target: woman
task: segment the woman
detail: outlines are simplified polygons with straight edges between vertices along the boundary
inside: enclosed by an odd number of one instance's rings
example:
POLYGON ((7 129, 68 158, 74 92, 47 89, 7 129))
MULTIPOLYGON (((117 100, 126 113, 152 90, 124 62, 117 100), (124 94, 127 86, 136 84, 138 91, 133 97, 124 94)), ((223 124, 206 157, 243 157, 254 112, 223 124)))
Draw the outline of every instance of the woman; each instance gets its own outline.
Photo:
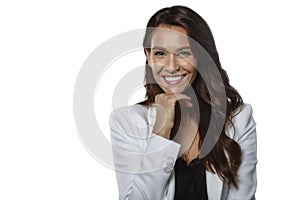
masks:
POLYGON ((116 110, 112 113, 110 121, 114 158, 120 199, 147 199, 151 200, 172 199, 207 199, 211 200, 224 199, 255 199, 256 183, 256 136, 255 123, 252 116, 252 107, 248 104, 244 104, 240 95, 230 84, 226 72, 222 69, 212 34, 207 24, 199 15, 189 8, 181 6, 174 6, 160 10, 152 16, 148 22, 143 44, 146 57, 146 100, 136 105, 121 108, 116 110))

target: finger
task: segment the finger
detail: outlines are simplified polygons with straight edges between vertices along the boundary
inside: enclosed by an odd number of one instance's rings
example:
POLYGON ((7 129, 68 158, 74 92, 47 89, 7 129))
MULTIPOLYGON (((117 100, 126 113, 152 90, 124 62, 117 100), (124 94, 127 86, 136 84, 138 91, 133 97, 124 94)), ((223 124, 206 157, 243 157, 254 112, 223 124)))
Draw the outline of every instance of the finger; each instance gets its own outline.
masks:
POLYGON ((190 99, 185 99, 181 100, 178 100, 178 102, 181 106, 188 107, 192 107, 193 105, 190 99))
POLYGON ((178 94, 172 94, 175 96, 179 99, 190 99, 192 98, 188 96, 188 95, 180 93, 176 93, 178 94))
POLYGON ((182 101, 184 106, 189 107, 189 108, 193 106, 194 105, 190 102, 192 101, 184 100, 182 101))
MULTIPOLYGON (((156 103, 163 102, 168 102, 168 104, 174 104, 174 106, 177 101, 191 101, 191 97, 188 96, 184 94, 179 93, 177 94, 168 94, 162 93, 164 94, 159 94, 155 96, 155 101, 156 103)), ((186 104, 188 107, 192 105, 191 103, 186 103, 186 104)))
POLYGON ((191 99, 192 98, 184 94, 174 94, 174 95, 177 100, 177 101, 182 100, 186 100, 190 101, 191 99))

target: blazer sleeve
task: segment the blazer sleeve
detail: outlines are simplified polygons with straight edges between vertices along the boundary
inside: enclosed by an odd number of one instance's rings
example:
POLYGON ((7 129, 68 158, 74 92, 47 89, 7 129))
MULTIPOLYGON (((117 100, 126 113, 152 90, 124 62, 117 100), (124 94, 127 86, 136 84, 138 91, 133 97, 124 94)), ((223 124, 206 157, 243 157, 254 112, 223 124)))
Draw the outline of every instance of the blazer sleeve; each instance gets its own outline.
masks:
POLYGON ((257 183, 256 173, 257 155, 257 143, 256 128, 256 124, 253 118, 252 113, 252 107, 248 104, 244 104, 239 114, 236 115, 233 119, 235 129, 233 137, 239 144, 241 148, 242 154, 242 161, 238 173, 238 184, 239 188, 237 189, 230 187, 228 195, 228 200, 241 200, 239 199, 248 200, 255 200, 255 195, 257 183))
POLYGON ((119 196, 119 200, 161 200, 163 197, 167 183, 172 171, 180 149, 180 145, 170 140, 164 138, 151 132, 151 128, 147 122, 147 116, 141 114, 138 110, 128 108, 113 111, 110 117, 111 138, 116 176, 118 184, 119 196))

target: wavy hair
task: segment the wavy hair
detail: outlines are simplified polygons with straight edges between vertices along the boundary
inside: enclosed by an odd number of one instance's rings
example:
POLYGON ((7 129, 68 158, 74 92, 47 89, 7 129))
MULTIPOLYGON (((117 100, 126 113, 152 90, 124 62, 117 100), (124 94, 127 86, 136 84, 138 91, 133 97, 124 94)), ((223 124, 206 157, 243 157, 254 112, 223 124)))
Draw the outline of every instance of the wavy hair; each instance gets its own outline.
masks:
MULTIPOLYGON (((208 25, 201 16, 191 9, 183 6, 174 6, 161 9, 152 16, 148 22, 147 27, 157 27, 162 24, 181 27, 185 29, 189 37, 202 46, 209 55, 217 67, 218 73, 221 77, 221 83, 210 70, 206 70, 200 75, 198 71, 196 78, 192 84, 192 87, 196 95, 200 110, 200 118, 198 128, 200 138, 205 138, 211 120, 212 112, 212 106, 217 105, 220 100, 218 95, 211 97, 207 84, 204 80, 205 76, 216 93, 221 89, 225 90, 226 98, 225 102, 226 106, 226 111, 220 111, 219 115, 225 117, 225 122, 222 126, 222 131, 211 151, 205 156, 201 160, 207 170, 217 174, 220 178, 231 186, 238 187, 237 182, 238 171, 241 161, 241 149, 238 143, 226 135, 225 131, 229 126, 233 126, 232 119, 238 109, 243 104, 243 100, 237 91, 229 83, 229 79, 225 70, 222 68, 212 33, 208 25), (222 86, 221 88, 217 86, 222 86)), ((139 104, 146 105, 150 105, 154 103, 156 95, 164 92, 155 81, 150 67, 146 60, 145 77, 146 100, 139 104)), ((178 103, 176 107, 174 126, 171 132, 170 140, 174 138, 180 122, 178 103)), ((149 51, 153 29, 147 29, 143 42, 144 50, 149 51)), ((201 56, 197 56, 197 50, 194 48, 193 52, 198 61, 201 56)), ((199 149, 200 149, 203 139, 199 142, 199 149)), ((197 63, 197 72, 200 67, 197 63)))

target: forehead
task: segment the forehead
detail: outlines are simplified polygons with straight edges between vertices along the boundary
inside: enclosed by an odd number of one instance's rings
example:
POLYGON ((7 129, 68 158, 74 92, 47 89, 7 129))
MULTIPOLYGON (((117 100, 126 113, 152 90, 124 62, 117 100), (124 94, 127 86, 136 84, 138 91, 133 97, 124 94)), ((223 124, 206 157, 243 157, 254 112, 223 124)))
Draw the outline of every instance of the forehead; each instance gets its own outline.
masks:
POLYGON ((151 48, 156 47, 162 47, 171 50, 179 48, 185 46, 190 46, 189 41, 186 30, 184 28, 177 26, 160 25, 154 29, 151 40, 151 48))

